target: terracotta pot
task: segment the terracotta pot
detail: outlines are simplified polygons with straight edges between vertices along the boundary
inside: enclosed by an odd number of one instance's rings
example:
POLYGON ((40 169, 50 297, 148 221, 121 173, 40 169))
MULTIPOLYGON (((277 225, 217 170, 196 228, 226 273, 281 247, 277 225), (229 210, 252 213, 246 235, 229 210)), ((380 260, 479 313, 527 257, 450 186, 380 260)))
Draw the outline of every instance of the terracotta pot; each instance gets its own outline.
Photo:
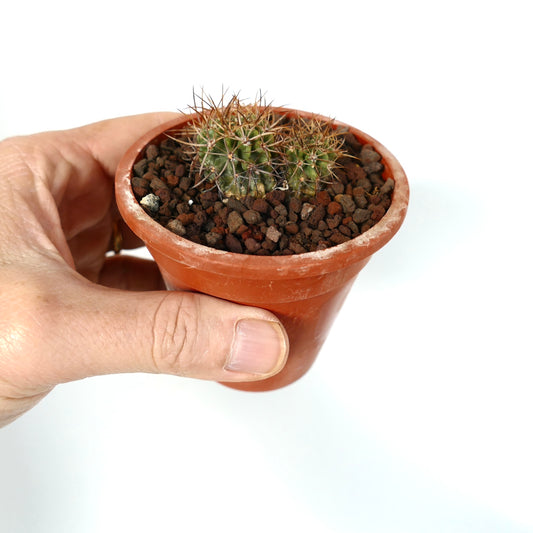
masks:
MULTIPOLYGON (((194 115, 183 115, 152 130, 139 139, 126 153, 119 164, 116 175, 116 198, 121 215, 135 234, 143 240, 156 262, 169 289, 195 291, 239 303, 268 309, 278 316, 287 330, 290 342, 290 353, 286 367, 278 375, 263 381, 229 385, 244 390, 270 390, 284 386, 298 379, 311 367, 325 340, 331 325, 342 305, 357 275, 368 262, 373 254, 388 242, 398 230, 405 217, 409 198, 409 188, 405 173, 399 163, 385 147, 368 135, 346 124, 335 122, 337 126, 349 129, 361 143, 371 145, 381 154, 385 178, 393 177, 395 184, 391 206, 383 218, 371 229, 350 241, 325 250, 289 256, 254 256, 220 251, 194 243, 176 235, 156 222, 144 212, 134 196, 131 185, 132 169, 147 144, 162 139, 166 131, 179 129, 194 119, 194 115)), ((312 114, 279 107, 278 112, 290 115, 299 114, 308 117, 312 114)))

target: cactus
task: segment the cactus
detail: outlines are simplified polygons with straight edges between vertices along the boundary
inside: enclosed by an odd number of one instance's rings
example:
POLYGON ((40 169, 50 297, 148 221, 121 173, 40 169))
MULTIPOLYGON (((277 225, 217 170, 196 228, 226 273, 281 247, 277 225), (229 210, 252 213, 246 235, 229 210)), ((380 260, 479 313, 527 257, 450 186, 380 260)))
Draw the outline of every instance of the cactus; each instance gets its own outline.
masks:
POLYGON ((278 163, 279 120, 274 117, 269 106, 261 105, 261 99, 250 105, 243 105, 235 95, 227 106, 213 104, 212 100, 201 99, 202 108, 194 107, 200 118, 193 126, 194 141, 190 144, 194 151, 193 165, 197 171, 201 182, 214 183, 224 195, 240 197, 247 195, 258 197, 263 196, 277 186, 276 167, 278 163))
POLYGON ((261 197, 274 189, 288 189, 293 196, 314 196, 327 183, 335 178, 336 160, 345 154, 342 136, 328 123, 316 119, 288 118, 275 114, 271 106, 264 103, 261 97, 252 104, 244 105, 235 94, 226 106, 222 99, 218 105, 209 97, 195 95, 195 103, 192 109, 199 117, 191 123, 188 143, 192 170, 196 175, 196 185, 216 186, 224 197, 233 196, 240 198, 244 196, 261 197), (200 103, 196 104, 197 97, 200 103))
POLYGON ((293 194, 301 196, 313 196, 321 189, 323 185, 335 178, 334 170, 337 166, 336 161, 346 152, 342 149, 343 139, 332 127, 330 123, 320 121, 316 119, 308 119, 298 118, 292 120, 290 132, 283 144, 284 170, 286 183, 293 194))

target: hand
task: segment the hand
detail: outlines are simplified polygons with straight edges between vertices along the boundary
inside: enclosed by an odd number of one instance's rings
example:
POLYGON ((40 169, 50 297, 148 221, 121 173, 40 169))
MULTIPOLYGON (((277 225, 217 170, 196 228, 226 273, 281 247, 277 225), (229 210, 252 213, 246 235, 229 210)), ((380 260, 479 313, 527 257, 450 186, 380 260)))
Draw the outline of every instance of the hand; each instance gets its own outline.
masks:
MULTIPOLYGON (((272 376, 284 367, 288 351, 287 336, 278 319, 266 310, 245 307, 197 294, 166 291, 154 262, 126 256, 107 257, 114 225, 119 217, 114 206, 113 187, 114 171, 121 156, 130 144, 143 133, 176 115, 159 113, 110 120, 75 129, 8 139, 0 143, 0 424, 5 425, 33 406, 58 384, 100 374, 127 372, 165 373, 226 382, 254 381, 272 376)), ((123 227, 125 248, 139 246, 140 242, 123 227)))

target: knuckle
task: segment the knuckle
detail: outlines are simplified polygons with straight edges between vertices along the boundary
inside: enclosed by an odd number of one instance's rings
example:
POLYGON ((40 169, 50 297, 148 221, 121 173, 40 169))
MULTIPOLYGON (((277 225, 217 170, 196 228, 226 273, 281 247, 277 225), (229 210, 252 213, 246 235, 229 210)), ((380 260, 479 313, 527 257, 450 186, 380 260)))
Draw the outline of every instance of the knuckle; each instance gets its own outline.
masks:
POLYGON ((180 299, 175 298, 175 293, 168 293, 163 299, 155 311, 152 326, 152 357, 154 366, 157 372, 182 375, 187 375, 194 363, 199 329, 199 317, 197 301, 193 295, 185 294, 180 295, 180 299))

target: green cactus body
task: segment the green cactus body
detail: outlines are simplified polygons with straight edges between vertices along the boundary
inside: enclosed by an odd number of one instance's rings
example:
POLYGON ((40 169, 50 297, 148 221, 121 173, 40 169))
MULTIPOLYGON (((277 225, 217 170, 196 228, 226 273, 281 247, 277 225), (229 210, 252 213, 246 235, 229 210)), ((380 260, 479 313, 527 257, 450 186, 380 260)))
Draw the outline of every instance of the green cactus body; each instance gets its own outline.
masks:
POLYGON ((225 196, 241 197, 246 195, 261 197, 276 187, 277 181, 275 172, 277 145, 277 126, 272 114, 261 111, 256 105, 244 106, 234 99, 232 104, 222 109, 213 109, 210 113, 206 114, 195 128, 194 146, 197 151, 196 159, 201 180, 216 184, 225 196))
POLYGON ((313 120, 300 119, 293 124, 291 139, 284 148, 285 170, 286 179, 288 187, 294 195, 307 196, 313 196, 322 188, 323 184, 330 182, 335 176, 336 161, 342 154, 342 139, 329 125, 313 120))

